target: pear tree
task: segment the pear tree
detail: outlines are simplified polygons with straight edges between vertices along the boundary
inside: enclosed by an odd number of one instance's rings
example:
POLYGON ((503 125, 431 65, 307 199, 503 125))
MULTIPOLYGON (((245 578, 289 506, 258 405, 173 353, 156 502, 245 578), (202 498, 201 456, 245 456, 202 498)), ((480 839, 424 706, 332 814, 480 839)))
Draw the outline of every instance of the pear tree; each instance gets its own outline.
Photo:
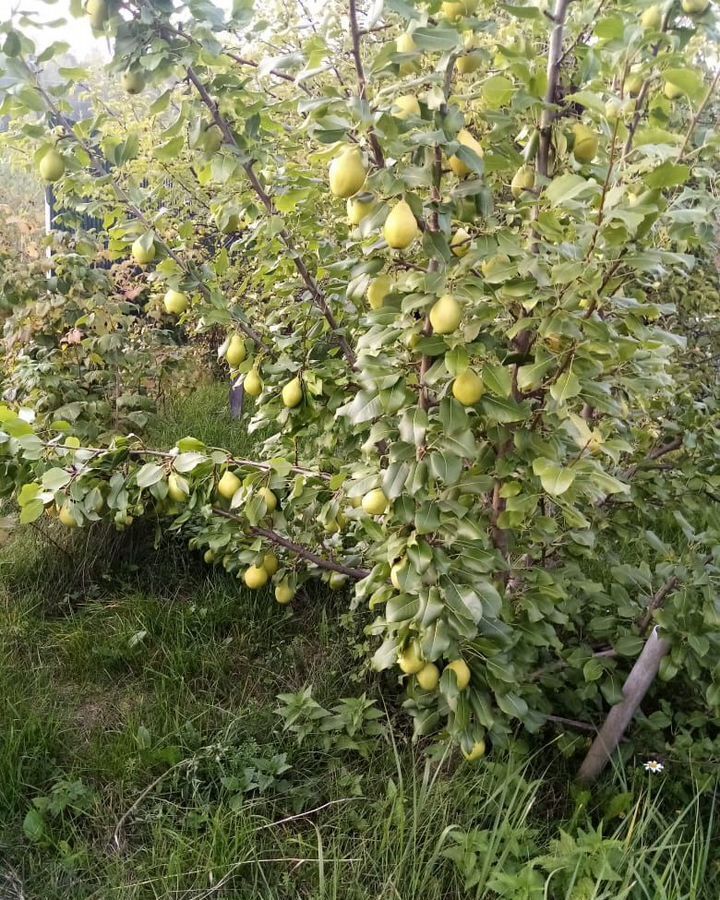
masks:
POLYGON ((12 119, 8 140, 32 147, 39 176, 53 182, 69 207, 91 194, 102 207, 109 250, 116 260, 132 259, 150 284, 163 286, 165 310, 195 334, 220 327, 227 337, 217 350, 233 383, 245 391, 248 429, 265 434, 251 460, 187 437, 172 448, 149 448, 130 435, 90 446, 10 404, 0 409, 4 493, 16 496, 24 523, 56 509, 61 523, 78 528, 104 517, 125 528, 136 515, 156 516, 255 591, 271 585, 278 604, 292 605, 306 579, 324 577, 332 588, 352 586, 352 605, 363 612, 375 670, 403 683, 416 734, 456 740, 469 761, 511 741, 518 728, 592 728, 612 707, 608 731, 582 768, 589 779, 602 768, 663 664, 687 639, 706 678, 706 703, 720 707, 720 675, 701 660, 717 642, 716 621, 662 623, 679 590, 704 596, 718 580, 718 526, 701 503, 684 553, 666 556, 646 517, 664 483, 647 480, 697 457, 698 441, 674 409, 675 367, 684 342, 672 330, 676 310, 661 287, 693 270, 713 240, 718 144, 711 112, 718 81, 715 13, 707 2, 595 6, 556 0, 553 7, 463 2, 330 3, 320 15, 281 3, 266 18, 243 2, 224 9, 170 0, 92 0, 74 7, 114 49, 109 67, 152 124, 146 143, 101 139, 115 127, 107 109, 77 123, 67 102, 76 74, 48 88, 32 41, 13 20, 2 27, 18 36, 19 53, 1 60, 5 87, 0 110, 12 119), (212 240, 196 241, 193 227, 171 227, 161 198, 166 180, 190 175, 210 197, 212 240), (656 563, 635 569, 616 539, 633 525, 656 563))

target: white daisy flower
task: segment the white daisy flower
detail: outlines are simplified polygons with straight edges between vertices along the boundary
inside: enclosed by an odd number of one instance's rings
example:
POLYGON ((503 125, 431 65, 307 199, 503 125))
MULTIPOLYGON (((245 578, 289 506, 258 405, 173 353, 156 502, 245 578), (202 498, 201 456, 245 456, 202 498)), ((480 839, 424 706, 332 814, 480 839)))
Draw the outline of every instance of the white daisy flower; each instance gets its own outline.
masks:
POLYGON ((644 763, 644 767, 647 772, 655 774, 661 774, 664 770, 664 764, 657 760, 650 760, 644 763))

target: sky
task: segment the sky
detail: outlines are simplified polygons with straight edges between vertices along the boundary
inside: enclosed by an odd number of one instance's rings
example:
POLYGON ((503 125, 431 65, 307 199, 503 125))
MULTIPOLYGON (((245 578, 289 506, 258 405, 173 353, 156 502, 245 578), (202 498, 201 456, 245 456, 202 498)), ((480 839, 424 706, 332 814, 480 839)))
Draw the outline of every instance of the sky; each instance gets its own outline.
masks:
POLYGON ((88 17, 77 19, 69 14, 70 0, 0 0, 0 8, 8 3, 11 9, 21 12, 33 13, 36 20, 45 23, 49 23, 61 18, 66 19, 65 24, 53 28, 23 29, 36 43, 39 51, 54 41, 64 41, 70 45, 70 51, 78 61, 99 53, 107 55, 107 41, 92 34, 88 17))

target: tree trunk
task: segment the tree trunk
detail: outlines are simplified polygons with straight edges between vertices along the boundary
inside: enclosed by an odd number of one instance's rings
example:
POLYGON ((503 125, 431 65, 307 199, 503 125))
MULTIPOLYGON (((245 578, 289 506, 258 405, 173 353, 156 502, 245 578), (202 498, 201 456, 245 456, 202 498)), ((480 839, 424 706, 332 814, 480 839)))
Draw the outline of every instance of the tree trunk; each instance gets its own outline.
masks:
POLYGON ((648 638, 642 651, 627 678, 623 688, 624 699, 612 708, 586 756, 580 768, 578 775, 579 780, 586 783, 595 780, 603 770, 614 752, 658 672, 661 660, 670 651, 670 642, 660 636, 656 626, 648 638))

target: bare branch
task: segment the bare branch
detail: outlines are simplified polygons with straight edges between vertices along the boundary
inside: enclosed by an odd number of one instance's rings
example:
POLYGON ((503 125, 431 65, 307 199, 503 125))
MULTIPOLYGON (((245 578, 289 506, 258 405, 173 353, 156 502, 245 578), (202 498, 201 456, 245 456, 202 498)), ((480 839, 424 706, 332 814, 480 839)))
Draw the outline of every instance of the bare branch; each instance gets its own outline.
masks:
MULTIPOLYGON (((360 31, 358 26, 356 0, 349 0, 349 7, 353 57, 357 74, 359 99, 363 102, 367 103, 367 83, 362 60, 360 45, 360 31)), ((373 151, 374 160, 378 168, 384 168, 385 163, 383 152, 373 127, 368 126, 368 138, 373 151)))
POLYGON ((554 12, 550 17, 554 25, 551 35, 548 52, 547 71, 547 87, 539 130, 540 134, 539 141, 537 163, 537 170, 540 175, 547 178, 549 174, 549 160, 552 135, 552 125, 556 116, 557 90, 559 82, 560 66, 566 16, 570 0, 556 0, 554 12))

